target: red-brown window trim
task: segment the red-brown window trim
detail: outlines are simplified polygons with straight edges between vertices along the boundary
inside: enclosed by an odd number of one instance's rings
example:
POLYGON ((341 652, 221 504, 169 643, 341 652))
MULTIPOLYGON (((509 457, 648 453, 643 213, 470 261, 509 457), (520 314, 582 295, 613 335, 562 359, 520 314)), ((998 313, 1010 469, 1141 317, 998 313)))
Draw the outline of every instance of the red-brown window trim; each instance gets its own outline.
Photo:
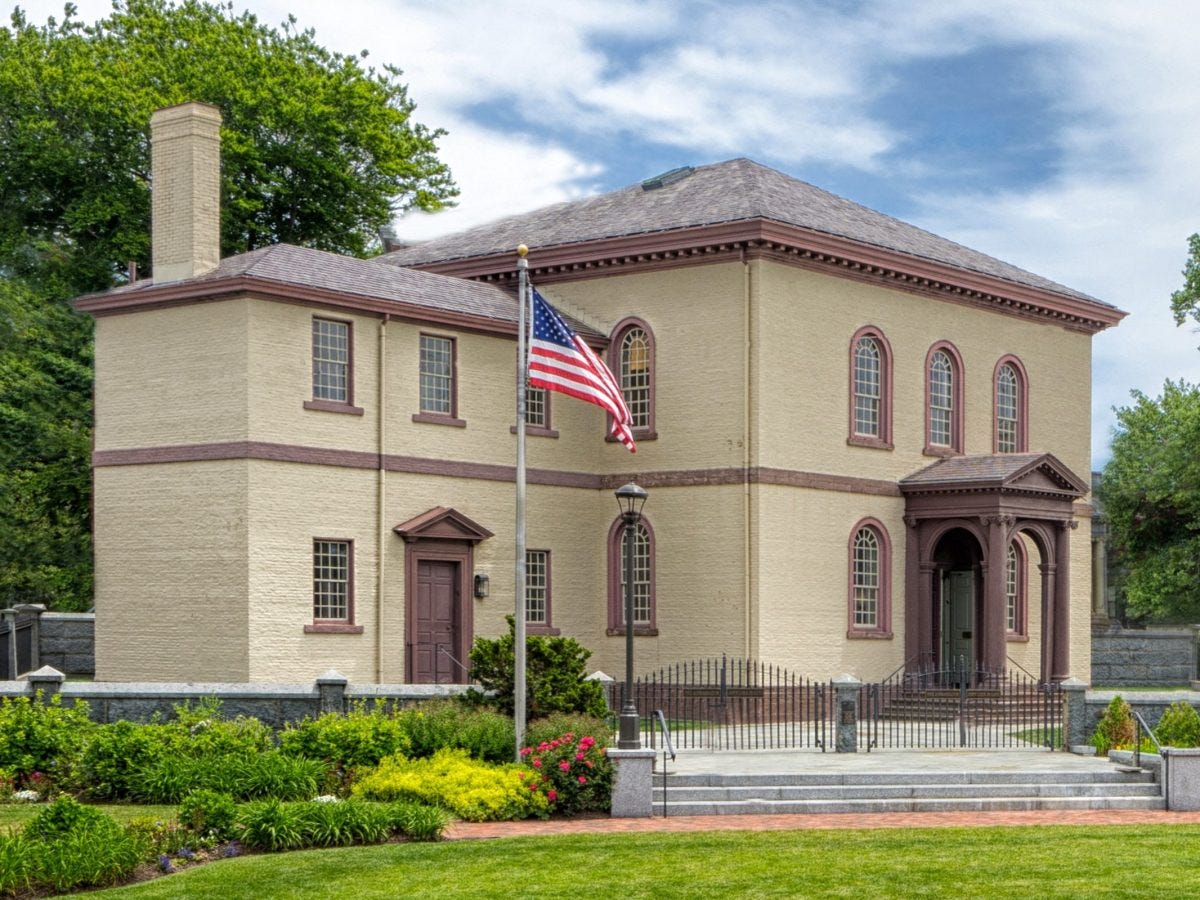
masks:
POLYGON ((847 445, 893 450, 892 355, 890 344, 880 328, 867 324, 854 333, 849 345, 849 419, 847 445), (873 339, 880 352, 880 393, 879 436, 856 434, 856 351, 860 340, 867 337, 873 339))
MULTIPOLYGON (((625 530, 624 521, 619 517, 614 520, 608 535, 608 627, 606 632, 607 636, 622 636, 626 634, 623 620, 625 599, 622 589, 621 557, 625 530)), ((648 519, 643 515, 639 522, 646 530, 648 543, 649 595, 649 624, 634 624, 634 636, 658 636, 656 620, 657 607, 656 596, 656 543, 654 531, 648 519)))
MULTIPOLYGON (((527 422, 525 432, 527 436, 558 438, 560 433, 553 428, 551 398, 554 392, 546 389, 542 389, 544 396, 544 423, 540 425, 534 425, 527 422)), ((516 434, 518 427, 514 424, 510 428, 510 433, 516 434)))
POLYGON ((1028 376, 1021 360, 1013 354, 1006 354, 997 361, 993 373, 993 453, 999 453, 999 417, 998 391, 1000 370, 1006 365, 1010 366, 1016 375, 1017 387, 1016 405, 1017 419, 1016 450, 1011 452, 1023 453, 1028 451, 1029 442, 1028 431, 1028 376))
POLYGON ((317 537, 312 538, 310 542, 310 572, 315 552, 315 546, 317 542, 336 543, 343 543, 347 545, 347 576, 346 617, 342 619, 318 619, 314 617, 311 623, 304 625, 303 630, 306 634, 322 633, 353 634, 360 634, 364 631, 363 626, 355 624, 354 617, 355 609, 354 596, 355 592, 354 539, 342 537, 317 537))
POLYGON ((889 534, 885 526, 877 518, 865 517, 856 523, 850 531, 847 548, 847 639, 891 639, 893 635, 891 625, 892 612, 891 575, 892 548, 889 534), (874 532, 879 548, 879 579, 876 624, 872 629, 855 625, 855 546, 858 535, 864 528, 874 532))
MULTIPOLYGON (((311 377, 312 333, 312 324, 318 320, 343 325, 347 328, 346 396, 345 401, 312 398, 303 402, 304 409, 355 415, 363 415, 364 410, 354 405, 354 321, 328 316, 313 315, 310 320, 310 375, 311 377)), ((310 392, 315 387, 310 376, 310 392)))
MULTIPOLYGON (((646 337, 648 356, 649 378, 647 422, 646 426, 633 428, 633 435, 636 441, 657 440, 656 419, 657 353, 654 332, 644 320, 636 317, 627 317, 619 322, 612 331, 612 336, 609 346, 609 367, 620 386, 622 378, 621 357, 621 344, 626 333, 635 328, 642 330, 646 337)), ((610 441, 618 440, 610 433, 605 438, 610 441)))
MULTIPOLYGON (((1029 641, 1028 630, 1028 611, 1027 594, 1028 572, 1028 558, 1024 542, 1018 534, 1012 538, 1010 545, 1016 552, 1017 567, 1016 580, 1016 608, 1015 612, 1016 630, 1007 630, 1007 607, 1006 610, 1006 639, 1011 642, 1025 642, 1029 641)), ((1007 575, 1007 550, 1006 552, 1005 566, 1007 575)))
POLYGON ((466 421, 459 417, 458 397, 459 375, 458 370, 457 337, 429 332, 419 332, 418 339, 418 412, 412 415, 412 421, 418 423, 436 424, 458 427, 465 427, 466 421), (427 337, 450 342, 450 412, 444 413, 420 409, 421 400, 420 395, 420 344, 422 339, 427 337))
POLYGON ((942 457, 963 454, 965 427, 964 392, 965 371, 960 353, 950 341, 942 340, 933 344, 927 352, 924 369, 925 393, 925 410, 924 451, 925 455, 942 457), (939 350, 945 352, 950 360, 953 380, 951 398, 952 408, 949 445, 936 445, 931 442, 932 417, 931 412, 931 387, 930 368, 933 357, 939 350))
POLYGON ((531 634, 555 636, 561 634, 561 630, 553 625, 552 610, 552 554, 549 549, 537 548, 528 548, 526 552, 540 552, 545 554, 546 564, 545 605, 546 609, 545 622, 533 622, 526 618, 526 633, 531 634))

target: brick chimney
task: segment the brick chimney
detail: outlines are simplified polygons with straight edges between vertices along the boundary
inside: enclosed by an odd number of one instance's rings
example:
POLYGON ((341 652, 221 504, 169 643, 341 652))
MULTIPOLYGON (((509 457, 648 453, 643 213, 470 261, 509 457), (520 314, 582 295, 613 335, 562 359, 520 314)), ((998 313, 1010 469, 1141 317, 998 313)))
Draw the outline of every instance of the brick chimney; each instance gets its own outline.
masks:
POLYGON ((204 274, 217 267, 220 254, 220 110, 214 106, 197 101, 154 111, 151 117, 152 224, 152 276, 155 283, 171 282, 204 274))

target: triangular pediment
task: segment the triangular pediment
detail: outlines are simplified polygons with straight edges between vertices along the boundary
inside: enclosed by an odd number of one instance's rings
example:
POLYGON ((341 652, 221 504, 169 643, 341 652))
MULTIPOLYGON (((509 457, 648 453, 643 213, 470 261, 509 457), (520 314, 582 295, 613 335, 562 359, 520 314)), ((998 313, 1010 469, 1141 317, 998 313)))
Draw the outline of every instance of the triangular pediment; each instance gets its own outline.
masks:
POLYGON ((975 491, 992 491, 1004 493, 1028 493, 1080 497, 1087 493, 1089 486, 1051 453, 1026 453, 949 457, 917 471, 900 481, 901 491, 906 494, 975 491))
POLYGON ((437 507, 395 526, 393 530, 406 541, 429 540, 465 541, 473 544, 490 537, 493 533, 453 508, 437 507))

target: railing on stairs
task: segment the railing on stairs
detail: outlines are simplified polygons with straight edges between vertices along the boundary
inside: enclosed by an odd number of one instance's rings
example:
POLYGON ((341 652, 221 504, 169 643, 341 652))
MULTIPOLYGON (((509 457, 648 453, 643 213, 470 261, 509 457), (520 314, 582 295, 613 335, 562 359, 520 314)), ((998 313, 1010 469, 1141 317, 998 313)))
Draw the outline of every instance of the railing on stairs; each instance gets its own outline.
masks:
POLYGON ((1135 721, 1135 738, 1133 754, 1133 766, 1141 770, 1141 748, 1144 735, 1149 738, 1162 761, 1162 774, 1161 781, 1166 809, 1171 810, 1170 793, 1169 762, 1169 754, 1163 752, 1162 747, 1140 713, 1133 709, 1133 714, 1135 721))
POLYGON ((676 760, 676 755, 667 721, 662 709, 655 709, 654 714, 663 743, 662 749, 663 757, 662 783, 663 787, 662 799, 663 803, 663 816, 667 817, 667 793, 668 787, 666 765, 668 752, 672 761, 676 760))

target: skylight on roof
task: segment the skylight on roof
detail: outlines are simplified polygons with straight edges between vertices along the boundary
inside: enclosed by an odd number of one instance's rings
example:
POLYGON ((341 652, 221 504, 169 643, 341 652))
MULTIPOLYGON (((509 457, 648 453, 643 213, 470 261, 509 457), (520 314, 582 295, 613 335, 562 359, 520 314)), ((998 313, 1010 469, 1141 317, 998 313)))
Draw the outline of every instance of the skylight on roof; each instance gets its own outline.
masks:
POLYGON ((694 167, 688 166, 678 167, 661 174, 645 180, 641 184, 643 190, 648 191, 659 189, 681 180, 694 172, 694 167))

